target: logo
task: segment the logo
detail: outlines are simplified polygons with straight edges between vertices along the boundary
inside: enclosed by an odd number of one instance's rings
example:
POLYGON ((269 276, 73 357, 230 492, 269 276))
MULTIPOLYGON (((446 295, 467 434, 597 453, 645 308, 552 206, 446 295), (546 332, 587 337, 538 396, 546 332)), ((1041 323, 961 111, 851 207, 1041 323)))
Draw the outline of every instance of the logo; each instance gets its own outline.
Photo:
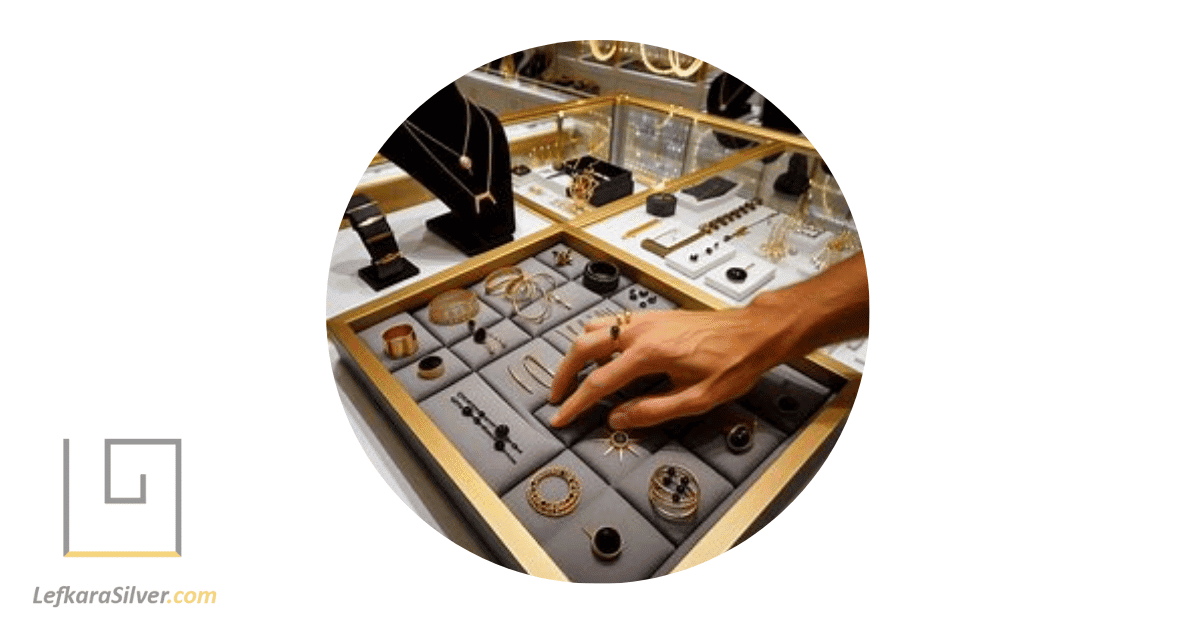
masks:
POLYGON ((182 545, 181 500, 181 439, 105 439, 103 449, 103 484, 101 493, 98 450, 83 449, 76 453, 77 465, 72 471, 69 439, 63 439, 63 552, 65 557, 180 557, 182 545), (75 526, 75 545, 88 549, 72 550, 72 522, 75 526), (133 477, 137 477, 136 496, 129 496, 136 491, 133 477))

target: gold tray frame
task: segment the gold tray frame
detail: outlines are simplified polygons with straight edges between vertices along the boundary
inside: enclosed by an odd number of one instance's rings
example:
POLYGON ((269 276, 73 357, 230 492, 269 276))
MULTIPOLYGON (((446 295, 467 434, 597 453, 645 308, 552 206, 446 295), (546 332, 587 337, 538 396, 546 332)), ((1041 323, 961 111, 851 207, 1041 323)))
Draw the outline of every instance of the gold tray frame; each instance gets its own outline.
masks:
MULTIPOLYGON (((428 466, 439 485, 460 503, 470 505, 463 513, 503 564, 539 577, 567 581, 567 577, 497 495, 359 337, 357 332, 399 313, 416 309, 444 290, 474 284, 499 266, 510 265, 561 242, 592 258, 613 261, 629 277, 679 303, 683 309, 713 310, 726 308, 723 302, 695 287, 678 282, 673 276, 569 223, 558 223, 426 278, 407 287, 327 320, 327 335, 351 370, 355 372, 408 442, 428 466)), ((859 374, 815 353, 803 361, 790 364, 836 391, 805 427, 671 569, 671 574, 718 556, 755 532, 794 498, 822 464, 847 419, 858 390, 859 374)))

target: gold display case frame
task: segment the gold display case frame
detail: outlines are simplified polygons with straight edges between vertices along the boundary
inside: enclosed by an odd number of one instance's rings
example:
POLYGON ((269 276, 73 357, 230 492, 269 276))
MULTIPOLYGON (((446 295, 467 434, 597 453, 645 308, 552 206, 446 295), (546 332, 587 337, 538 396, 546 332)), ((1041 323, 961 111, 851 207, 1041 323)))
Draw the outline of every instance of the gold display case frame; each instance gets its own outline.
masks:
MULTIPOLYGON (((681 283, 669 274, 570 224, 558 223, 426 278, 398 291, 326 320, 327 334, 339 353, 433 476, 501 564, 544 578, 568 580, 563 572, 497 495, 363 341, 357 332, 395 315, 421 307, 442 291, 475 283, 500 266, 510 265, 562 242, 593 259, 606 259, 618 265, 626 276, 680 304, 682 309, 707 310, 726 308, 721 301, 695 287, 681 283)), ((858 379, 828 368, 824 360, 810 358, 790 365, 836 391, 782 452, 756 474, 757 478, 716 520, 671 569, 672 573, 700 563, 726 551, 756 531, 795 497, 824 461, 846 421, 857 392, 858 379)))

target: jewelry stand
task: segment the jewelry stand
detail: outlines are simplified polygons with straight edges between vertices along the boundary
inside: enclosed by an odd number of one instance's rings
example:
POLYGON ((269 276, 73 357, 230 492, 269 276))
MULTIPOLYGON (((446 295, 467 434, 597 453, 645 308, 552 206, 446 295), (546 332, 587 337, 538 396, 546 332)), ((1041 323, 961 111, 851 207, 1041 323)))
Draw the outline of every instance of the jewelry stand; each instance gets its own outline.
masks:
POLYGON ((377 292, 420 273, 419 269, 401 254, 397 243, 384 215, 371 199, 363 195, 355 195, 350 200, 345 215, 362 240, 371 258, 371 265, 358 269, 357 273, 359 277, 377 292))
MULTIPOLYGON (((723 73, 712 81, 706 98, 706 109, 710 114, 729 119, 737 120, 749 114, 752 110, 750 99, 756 92, 748 85, 727 73, 723 73)), ((738 150, 756 145, 753 141, 715 131, 714 135, 720 144, 727 149, 738 150)))
POLYGON ((495 115, 465 98, 452 82, 428 100, 395 130, 379 152, 414 178, 450 208, 452 212, 427 220, 427 228, 466 255, 473 256, 512 241, 515 228, 510 154, 505 130, 495 115))
POLYGON ((504 234, 489 238, 482 237, 470 228, 470 224, 465 224, 462 217, 456 213, 452 212, 427 220, 426 225, 429 231, 444 239, 465 255, 474 256, 510 242, 514 239, 512 233, 504 234))
POLYGON ((778 193, 789 196, 797 197, 807 191, 811 184, 808 174, 808 161, 806 156, 799 153, 793 153, 789 160, 787 171, 779 175, 773 183, 773 187, 778 193))

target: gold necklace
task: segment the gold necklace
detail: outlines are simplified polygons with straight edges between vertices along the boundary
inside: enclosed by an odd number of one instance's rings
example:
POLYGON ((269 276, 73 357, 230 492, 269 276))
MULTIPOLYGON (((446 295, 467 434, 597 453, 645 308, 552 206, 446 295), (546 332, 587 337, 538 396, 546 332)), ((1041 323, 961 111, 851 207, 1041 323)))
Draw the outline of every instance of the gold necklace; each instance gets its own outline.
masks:
POLYGON ((735 100, 738 94, 746 87, 746 83, 742 83, 741 87, 738 88, 726 99, 721 98, 723 94, 730 75, 727 73, 722 75, 721 86, 717 93, 718 101, 718 108, 720 112, 724 113, 728 105, 735 100))
POLYGON ((671 68, 664 70, 659 69, 649 62, 645 44, 639 43, 640 56, 643 63, 647 69, 656 74, 663 75, 672 74, 673 72, 671 68))
POLYGON ((599 44, 599 40, 587 40, 593 57, 598 61, 606 61, 612 58, 617 51, 619 47, 618 43, 614 41, 612 49, 606 54, 601 54, 599 44))
POLYGON ((409 126, 417 131, 440 146, 449 153, 458 155, 458 164, 471 175, 473 162, 467 154, 471 129, 472 118, 471 113, 471 102, 464 97, 464 106, 466 114, 465 131, 462 150, 457 152, 452 149, 448 146, 410 121, 406 120, 404 124, 409 126))
POLYGON ((696 73, 704 63, 701 59, 694 58, 690 66, 684 68, 679 59, 680 53, 672 50, 668 52, 668 60, 670 61, 671 67, 674 73, 681 78, 687 78, 696 73))
POLYGON ((476 194, 448 168, 433 153, 412 130, 416 126, 407 121, 403 125, 417 143, 426 153, 447 175, 473 198, 475 205, 475 215, 479 216, 482 200, 491 200, 493 204, 497 202, 490 189, 492 181, 493 134, 492 126, 486 116, 485 112, 476 105, 467 100, 469 114, 471 105, 478 110, 488 130, 488 163, 486 177, 486 187, 484 192, 476 194))

